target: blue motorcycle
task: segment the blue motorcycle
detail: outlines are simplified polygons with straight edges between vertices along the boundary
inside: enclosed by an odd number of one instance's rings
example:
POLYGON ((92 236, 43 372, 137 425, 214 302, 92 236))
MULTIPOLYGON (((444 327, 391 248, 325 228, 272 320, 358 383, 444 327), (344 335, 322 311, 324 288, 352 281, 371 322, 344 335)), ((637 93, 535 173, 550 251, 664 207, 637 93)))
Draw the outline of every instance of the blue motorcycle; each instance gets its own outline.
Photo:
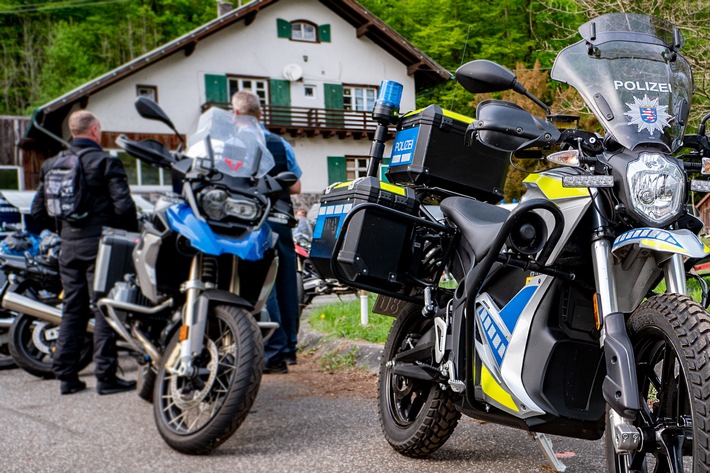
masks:
MULTIPOLYGON (((263 368, 263 342, 278 325, 270 321, 264 305, 274 283, 278 263, 268 219, 283 217, 276 195, 296 182, 296 176, 287 172, 272 178, 268 173, 275 161, 265 145, 264 133, 255 118, 239 116, 217 109, 210 109, 201 116, 197 131, 188 139, 186 152, 172 153, 153 139, 136 142, 122 136, 116 141, 126 152, 148 164, 171 170, 175 192, 160 198, 150 219, 144 222, 140 234, 105 228, 97 258, 95 288, 99 300, 97 305, 115 331, 140 355, 138 395, 153 402, 155 423, 161 436, 170 447, 187 454, 206 454, 228 439, 245 419, 257 395, 263 368)), ((175 127, 165 113, 151 100, 139 97, 135 105, 141 117, 161 121, 175 132, 175 127)))

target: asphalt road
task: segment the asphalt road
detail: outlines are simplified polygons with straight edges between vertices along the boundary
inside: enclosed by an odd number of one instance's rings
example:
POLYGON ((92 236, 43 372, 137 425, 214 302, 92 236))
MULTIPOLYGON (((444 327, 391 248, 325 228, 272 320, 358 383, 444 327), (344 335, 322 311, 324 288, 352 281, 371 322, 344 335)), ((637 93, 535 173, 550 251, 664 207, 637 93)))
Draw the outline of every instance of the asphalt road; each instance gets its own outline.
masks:
MULTIPOLYGON (((406 458, 393 451, 381 434, 376 411, 376 400, 370 396, 324 396, 303 385, 294 374, 265 376, 254 407, 237 433, 211 455, 199 457, 181 455, 164 444, 154 425, 151 405, 141 400, 133 392, 101 397, 94 392, 95 380, 88 369, 81 375, 90 387, 86 391, 70 396, 59 396, 57 381, 42 381, 17 369, 0 372, 0 472, 190 472, 194 471, 229 472, 379 472, 406 471, 429 472, 458 471, 485 472, 549 472, 544 459, 526 433, 464 418, 446 445, 429 459, 417 460, 406 458)), ((567 472, 602 472, 602 443, 555 438, 555 449, 568 466, 567 472)), ((135 365, 126 357, 120 361, 129 378, 134 377, 135 365)))

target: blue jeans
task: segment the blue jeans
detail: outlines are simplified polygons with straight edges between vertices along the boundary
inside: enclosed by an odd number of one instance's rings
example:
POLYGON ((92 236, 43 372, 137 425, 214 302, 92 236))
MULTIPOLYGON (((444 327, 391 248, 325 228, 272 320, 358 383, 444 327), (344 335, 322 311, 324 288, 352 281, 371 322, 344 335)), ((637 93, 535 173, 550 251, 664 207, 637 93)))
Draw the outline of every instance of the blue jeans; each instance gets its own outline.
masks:
POLYGON ((299 306, 297 286, 297 263, 291 229, 287 226, 275 223, 269 223, 272 230, 278 235, 277 252, 279 259, 279 265, 275 283, 266 305, 272 321, 278 322, 280 326, 265 343, 265 363, 275 363, 283 360, 286 356, 295 354, 297 349, 297 338, 299 327, 299 306))

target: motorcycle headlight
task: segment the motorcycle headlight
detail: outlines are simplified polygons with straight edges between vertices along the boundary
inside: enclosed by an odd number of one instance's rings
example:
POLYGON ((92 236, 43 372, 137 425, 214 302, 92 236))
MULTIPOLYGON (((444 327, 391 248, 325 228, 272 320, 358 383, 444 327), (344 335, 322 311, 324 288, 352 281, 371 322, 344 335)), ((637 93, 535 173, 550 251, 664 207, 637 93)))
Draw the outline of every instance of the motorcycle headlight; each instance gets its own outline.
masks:
POLYGON ((643 218, 653 224, 660 225, 670 221, 682 211, 685 192, 685 178, 679 166, 663 154, 655 153, 641 153, 637 159, 629 163, 627 170, 627 181, 629 188, 632 208, 643 218))
POLYGON ((251 221, 255 220, 259 215, 259 207, 257 203, 248 199, 231 197, 226 191, 219 189, 213 189, 202 194, 199 200, 200 206, 202 210, 210 219, 217 220, 221 220, 227 217, 234 217, 242 220, 251 221))

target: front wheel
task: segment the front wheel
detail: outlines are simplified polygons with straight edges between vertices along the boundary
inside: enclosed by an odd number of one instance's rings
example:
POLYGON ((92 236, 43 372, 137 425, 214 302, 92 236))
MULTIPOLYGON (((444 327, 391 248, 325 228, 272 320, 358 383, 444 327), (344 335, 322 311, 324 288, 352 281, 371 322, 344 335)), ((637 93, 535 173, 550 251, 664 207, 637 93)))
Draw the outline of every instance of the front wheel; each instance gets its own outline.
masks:
POLYGON ((263 345, 259 328, 251 314, 244 309, 231 306, 218 305, 210 308, 205 331, 203 352, 194 358, 195 376, 185 377, 170 373, 166 365, 175 351, 180 349, 177 332, 171 339, 156 377, 153 406, 155 420, 160 434, 167 444, 175 450, 188 454, 203 454, 208 453, 225 441, 235 432, 247 415, 257 395, 263 368, 263 345))
POLYGON ((634 350, 642 409, 633 424, 642 432, 641 444, 636 452, 617 454, 610 439, 613 435, 607 422, 606 448, 609 471, 618 473, 641 472, 710 472, 710 392, 707 388, 710 383, 710 316, 700 305, 686 296, 663 294, 648 299, 628 318, 627 327, 634 350))
MULTIPOLYGON (((462 414, 455 409, 452 390, 443 390, 438 383, 409 378, 394 374, 390 362, 398 353, 415 347, 424 334, 433 329, 433 319, 422 317, 421 307, 412 304, 407 304, 396 320, 388 336, 381 361, 378 391, 378 403, 380 421, 385 437, 392 447, 400 453, 409 457, 422 458, 427 457, 443 445, 453 432, 462 414)), ((433 365, 435 360, 431 352, 429 359, 421 360, 424 364, 433 365)))

